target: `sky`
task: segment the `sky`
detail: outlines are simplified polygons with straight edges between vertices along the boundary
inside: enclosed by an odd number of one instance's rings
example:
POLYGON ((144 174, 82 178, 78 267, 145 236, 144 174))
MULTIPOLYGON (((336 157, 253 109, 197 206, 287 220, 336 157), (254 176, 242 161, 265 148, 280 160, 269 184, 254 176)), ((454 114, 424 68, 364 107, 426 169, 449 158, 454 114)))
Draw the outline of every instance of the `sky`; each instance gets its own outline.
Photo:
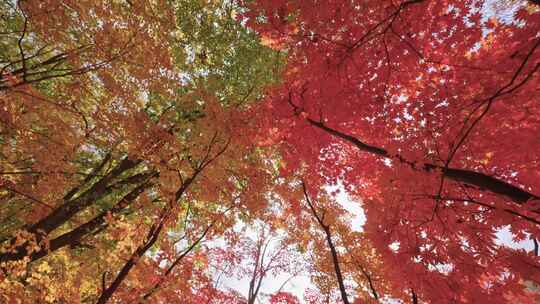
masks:
MULTIPOLYGON (((314 289, 315 287, 311 282, 308 275, 304 273, 291 278, 291 274, 281 274, 276 276, 268 275, 263 281, 261 288, 261 294, 271 294, 277 292, 285 281, 286 283, 280 291, 289 292, 298 297, 301 303, 305 303, 304 299, 304 292, 308 289, 314 289)), ((351 200, 341 182, 334 186, 329 186, 325 189, 328 193, 337 191, 336 201, 342 205, 344 209, 351 213, 352 217, 350 225, 354 231, 361 231, 366 219, 364 212, 361 206, 361 202, 351 200)), ((249 288, 249 278, 239 280, 234 277, 221 277, 221 287, 230 288, 238 291, 243 295, 247 296, 249 288)), ((267 303, 264 297, 261 297, 261 301, 257 302, 263 304, 267 303)), ((247 234, 254 238, 257 235, 252 231, 247 234)), ((270 246, 269 250, 270 252, 276 247, 270 246)))
MULTIPOLYGON (((292 293, 300 299, 300 303, 306 303, 303 298, 305 290, 315 288, 307 274, 303 274, 290 278, 291 274, 281 274, 277 276, 268 275, 263 281, 261 289, 261 294, 271 294, 277 292, 285 281, 289 280, 283 287, 281 291, 292 293)), ((340 182, 335 186, 330 186, 325 189, 328 193, 337 191, 336 201, 342 205, 344 209, 351 213, 352 217, 350 224, 353 230, 357 231, 361 231, 366 219, 361 201, 353 201, 348 195, 342 184, 340 182)), ((516 249, 524 249, 528 251, 533 251, 533 243, 529 240, 518 242, 513 242, 511 233, 507 226, 496 233, 497 239, 496 243, 516 249)), ((243 295, 247 296, 249 287, 249 278, 239 280, 234 277, 225 277, 221 278, 221 286, 225 288, 230 288, 238 291, 243 295)), ((258 303, 263 304, 267 303, 265 296, 260 298, 262 299, 258 303)), ((388 299, 386 303, 401 303, 398 301, 388 299)), ((250 232, 251 236, 255 237, 256 233, 250 232)), ((270 246, 269 252, 276 247, 270 246)))

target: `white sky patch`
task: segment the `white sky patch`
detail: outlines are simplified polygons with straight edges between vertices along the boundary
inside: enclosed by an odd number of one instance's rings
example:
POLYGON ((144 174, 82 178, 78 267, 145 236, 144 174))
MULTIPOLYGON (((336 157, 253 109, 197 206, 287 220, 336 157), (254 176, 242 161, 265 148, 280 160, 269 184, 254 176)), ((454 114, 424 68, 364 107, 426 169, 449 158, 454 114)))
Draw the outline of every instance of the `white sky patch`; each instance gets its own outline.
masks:
MULTIPOLYGON (((262 282, 259 294, 255 303, 268 303, 268 296, 279 291, 284 292, 288 292, 298 297, 301 303, 305 303, 303 300, 305 290, 316 287, 311 283, 309 275, 303 271, 299 273, 281 273, 274 276, 271 272, 266 275, 262 282)), ((240 279, 234 274, 230 276, 224 274, 215 269, 214 277, 218 278, 217 287, 223 290, 231 289, 237 291, 247 299, 249 291, 249 283, 251 278, 245 277, 240 279)), ((232 228, 236 231, 246 230, 242 234, 254 240, 258 237, 256 229, 252 226, 247 227, 242 223, 238 223, 232 228)), ((215 248, 229 246, 221 237, 207 244, 207 246, 215 248)), ((272 255, 279 245, 278 238, 270 242, 267 250, 268 255, 272 255)))
POLYGON ((392 243, 389 246, 389 248, 395 252, 397 252, 399 250, 400 246, 400 242, 396 241, 392 243))
POLYGON ((327 186, 325 187, 325 191, 330 194, 331 193, 336 193, 336 201, 347 211, 352 215, 352 219, 350 224, 353 231, 363 231, 363 226, 366 222, 366 218, 365 213, 362 207, 362 201, 353 201, 346 191, 341 181, 338 181, 337 185, 327 186))
MULTIPOLYGON (((297 297, 301 303, 306 303, 304 300, 304 292, 308 289, 314 289, 315 287, 312 283, 307 273, 292 274, 284 273, 276 275, 268 274, 263 281, 257 303, 267 303, 268 299, 267 295, 275 293, 279 291, 285 292, 289 292, 297 297)), ((362 231, 366 218, 361 201, 354 201, 347 193, 341 181, 336 185, 328 186, 323 189, 328 193, 336 193, 336 201, 347 211, 351 214, 351 229, 355 231, 362 231)), ((249 282, 250 278, 245 278, 239 279, 234 276, 221 276, 219 282, 219 287, 223 289, 232 289, 241 293, 242 295, 247 296, 249 288, 249 282)), ((247 235, 252 238, 256 238, 258 234, 252 229, 247 229, 247 235)), ((226 246, 225 242, 217 240, 208 246, 226 246)), ((267 251, 272 252, 276 245, 271 243, 267 251)), ((238 225, 234 229, 239 230, 242 228, 238 225)))
MULTIPOLYGON (((256 303, 261 303, 259 304, 267 303, 268 298, 264 295, 269 295, 278 291, 283 285, 282 292, 288 292, 296 296, 300 301, 300 303, 306 303, 303 299, 304 295, 304 291, 310 288, 314 288, 314 286, 311 282, 309 276, 297 276, 291 279, 289 275, 283 274, 276 276, 269 274, 263 281, 261 285, 261 290, 257 299, 256 303)), ((222 278, 221 285, 225 288, 230 288, 238 291, 247 298, 249 287, 249 278, 246 278, 239 280, 233 277, 222 278)))
POLYGON ((509 226, 505 226, 498 231, 496 234, 495 244, 509 247, 513 249, 524 249, 529 252, 533 250, 534 246, 533 242, 529 239, 523 240, 519 242, 515 242, 509 226))

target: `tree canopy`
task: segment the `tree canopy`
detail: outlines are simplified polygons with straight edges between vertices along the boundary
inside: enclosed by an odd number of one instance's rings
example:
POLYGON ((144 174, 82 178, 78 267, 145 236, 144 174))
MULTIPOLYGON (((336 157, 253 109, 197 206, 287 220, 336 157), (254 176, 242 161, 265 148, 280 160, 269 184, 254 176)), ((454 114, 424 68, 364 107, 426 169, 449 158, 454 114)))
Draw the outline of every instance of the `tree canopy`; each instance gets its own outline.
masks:
POLYGON ((536 1, 488 1, 365 0, 361 1, 213 0, 102 1, 98 0, 4 0, 0 4, 0 303, 344 303, 538 303, 540 299, 540 136, 540 4, 536 1), (305 278, 303 291, 293 287, 294 278, 305 278))

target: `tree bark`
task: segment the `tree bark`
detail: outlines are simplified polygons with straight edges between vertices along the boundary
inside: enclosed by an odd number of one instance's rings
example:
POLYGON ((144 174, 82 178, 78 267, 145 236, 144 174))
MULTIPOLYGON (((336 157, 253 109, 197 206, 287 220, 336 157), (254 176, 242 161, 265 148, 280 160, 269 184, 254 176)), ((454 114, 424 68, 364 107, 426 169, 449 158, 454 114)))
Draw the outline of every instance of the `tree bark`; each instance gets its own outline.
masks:
POLYGON ((333 243, 332 238, 330 227, 329 225, 324 224, 323 217, 320 217, 312 203, 307 192, 304 182, 302 182, 302 185, 305 198, 312 213, 315 218, 320 226, 323 230, 325 234, 326 240, 331 252, 332 259, 335 273, 337 279, 340 292, 342 299, 344 304, 350 304, 345 288, 343 276, 339 265, 339 261, 338 254, 333 243))
MULTIPOLYGON (((108 302, 132 269, 140 258, 156 243, 167 219, 170 215, 172 204, 177 201, 182 197, 198 176, 206 167, 218 157, 223 154, 228 147, 229 141, 217 154, 210 158, 211 149, 209 148, 206 155, 202 160, 191 176, 185 180, 180 187, 176 191, 174 200, 167 206, 164 207, 157 223, 152 226, 146 238, 146 241, 137 248, 128 261, 124 265, 114 280, 108 288, 104 288, 96 304, 104 304, 108 302)), ((215 136, 213 137, 211 145, 214 144, 215 136)))
POLYGON ((307 118, 308 122, 315 127, 352 144, 362 151, 375 155, 390 159, 396 159, 401 163, 409 165, 415 170, 427 172, 438 170, 442 172, 443 176, 451 180, 475 187, 481 189, 489 191, 495 194, 504 196, 519 204, 523 204, 532 199, 540 199, 537 195, 530 193, 518 187, 486 174, 466 169, 452 168, 447 167, 430 163, 418 163, 405 159, 400 154, 392 155, 386 150, 380 147, 369 145, 363 142, 357 138, 329 127, 320 122, 307 118))
POLYGON ((212 222, 196 240, 180 255, 175 259, 173 263, 169 266, 164 274, 162 279, 159 281, 142 297, 143 301, 148 300, 155 292, 159 290, 165 279, 182 260, 186 256, 204 239, 210 230, 213 226, 215 222, 212 222))
POLYGON ((65 223, 76 214, 89 206, 101 197, 110 193, 112 189, 108 187, 109 182, 128 170, 133 168, 141 162, 140 160, 135 160, 135 161, 125 158, 109 173, 98 181, 82 194, 78 197, 67 201, 54 210, 48 215, 30 227, 29 231, 35 233, 48 234, 65 223))
POLYGON ((102 212, 91 220, 68 232, 50 241, 49 244, 48 250, 41 250, 40 252, 32 254, 31 261, 34 261, 65 246, 75 246, 85 236, 99 228, 106 228, 106 217, 108 214, 112 215, 120 212, 133 203, 138 196, 152 185, 148 183, 144 183, 136 187, 127 194, 111 209, 102 212))
MULTIPOLYGON (((78 212, 95 203, 95 201, 112 192, 113 188, 106 185, 113 179, 129 169, 133 168, 138 162, 124 160, 108 174, 78 197, 68 201, 54 210, 47 216, 29 228, 28 232, 35 234, 35 242, 41 244, 53 230, 65 223, 70 219, 78 212)), ((0 263, 19 260, 29 255, 32 262, 48 254, 48 252, 53 251, 77 241, 82 237, 103 223, 105 214, 101 215, 73 230, 49 242, 50 248, 41 248, 31 253, 27 251, 28 242, 24 242, 13 250, 0 255, 0 263)), ((142 181, 146 180, 156 173, 140 173, 127 178, 123 182, 130 184, 138 184, 142 181)), ((139 194, 139 190, 133 191, 121 200, 118 206, 115 206, 112 211, 116 208, 125 208, 127 202, 134 200, 139 194)), ((64 197, 71 198, 75 194, 73 190, 64 197)), ((15 244, 17 238, 13 238, 7 242, 15 244)))
POLYGON ((137 248, 132 254, 130 258, 124 265, 114 280, 109 286, 109 287, 103 290, 96 304, 102 304, 107 303, 117 289, 129 273, 130 270, 135 266, 138 261, 146 252, 149 249, 156 243, 163 228, 167 217, 167 213, 168 208, 166 206, 162 213, 157 222, 150 229, 146 237, 146 241, 137 248))

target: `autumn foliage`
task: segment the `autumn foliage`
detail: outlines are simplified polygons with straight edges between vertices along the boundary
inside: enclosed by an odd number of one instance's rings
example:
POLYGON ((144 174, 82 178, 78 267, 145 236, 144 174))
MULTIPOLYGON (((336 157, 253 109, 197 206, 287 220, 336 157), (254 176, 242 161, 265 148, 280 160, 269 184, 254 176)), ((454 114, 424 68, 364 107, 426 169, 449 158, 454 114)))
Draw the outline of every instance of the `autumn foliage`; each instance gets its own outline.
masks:
POLYGON ((262 0, 252 1, 182 1, 21 0, 0 2, 0 303, 345 303, 538 303, 540 280, 540 118, 540 4, 536 1, 431 1, 421 0, 311 1, 262 0))

